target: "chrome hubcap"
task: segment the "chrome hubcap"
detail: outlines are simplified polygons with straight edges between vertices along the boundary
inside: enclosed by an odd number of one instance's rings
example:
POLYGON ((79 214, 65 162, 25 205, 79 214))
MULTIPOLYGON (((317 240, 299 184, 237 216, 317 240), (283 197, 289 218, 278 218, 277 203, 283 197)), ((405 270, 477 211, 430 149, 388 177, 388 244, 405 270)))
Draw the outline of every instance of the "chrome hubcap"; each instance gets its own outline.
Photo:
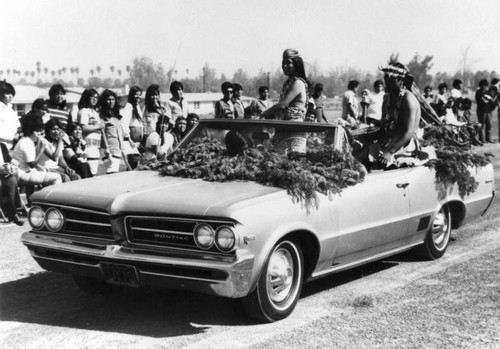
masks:
POLYGON ((267 286, 268 293, 271 300, 276 303, 279 303, 285 300, 290 293, 291 288, 292 288, 294 272, 293 265, 293 259, 289 251, 285 249, 278 249, 272 255, 268 265, 267 286))
POLYGON ((432 227, 432 238, 435 246, 439 249, 443 248, 447 243, 449 228, 448 229, 449 224, 447 215, 441 209, 434 219, 432 227))

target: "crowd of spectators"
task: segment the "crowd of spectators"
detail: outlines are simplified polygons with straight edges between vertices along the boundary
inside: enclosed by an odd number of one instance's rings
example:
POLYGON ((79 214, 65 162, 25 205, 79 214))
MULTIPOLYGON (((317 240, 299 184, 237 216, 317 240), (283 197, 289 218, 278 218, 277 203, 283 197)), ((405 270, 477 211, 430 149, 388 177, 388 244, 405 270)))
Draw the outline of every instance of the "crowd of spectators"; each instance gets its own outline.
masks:
MULTIPOLYGON (((105 90, 99 95, 96 89, 89 88, 83 91, 76 111, 69 110, 65 100, 66 89, 60 84, 53 85, 48 92, 48 99, 38 98, 32 103, 32 110, 19 119, 12 107, 15 90, 8 82, 0 82, 0 167, 2 208, 8 219, 18 224, 24 223, 15 213, 19 203, 18 187, 24 187, 28 197, 37 188, 53 184, 117 172, 125 168, 133 170, 141 159, 162 158, 169 154, 199 120, 199 115, 188 112, 188 105, 183 95, 183 84, 175 80, 170 86, 171 98, 167 101, 161 101, 160 86, 155 84, 148 86, 143 100, 143 88, 136 86, 131 87, 125 105, 121 109, 119 98, 114 91, 105 90)), ((259 86, 258 96, 245 107, 242 101, 243 88, 239 83, 224 82, 221 87, 223 97, 214 104, 214 118, 243 119, 280 119, 294 121, 329 122, 324 112, 325 98, 322 84, 311 85, 306 76, 302 59, 297 50, 287 49, 283 54, 282 68, 287 78, 277 103, 272 103, 268 86, 259 86)), ((490 83, 482 79, 474 96, 477 107, 477 122, 471 120, 471 100, 462 95, 463 82, 456 79, 450 92, 446 83, 440 83, 434 96, 432 86, 425 86, 423 95, 417 94, 420 105, 425 104, 431 107, 441 122, 459 127, 467 125, 474 129, 476 146, 492 141, 492 113, 499 104, 499 80, 495 78, 490 83)), ((373 92, 365 88, 358 97, 359 81, 350 80, 342 99, 342 114, 337 123, 348 129, 357 129, 360 125, 382 127, 384 115, 383 107, 390 95, 387 83, 392 77, 398 81, 392 91, 414 94, 409 83, 405 91, 404 85, 410 75, 404 66, 395 65, 385 73, 384 80, 376 80, 373 84, 373 92)))

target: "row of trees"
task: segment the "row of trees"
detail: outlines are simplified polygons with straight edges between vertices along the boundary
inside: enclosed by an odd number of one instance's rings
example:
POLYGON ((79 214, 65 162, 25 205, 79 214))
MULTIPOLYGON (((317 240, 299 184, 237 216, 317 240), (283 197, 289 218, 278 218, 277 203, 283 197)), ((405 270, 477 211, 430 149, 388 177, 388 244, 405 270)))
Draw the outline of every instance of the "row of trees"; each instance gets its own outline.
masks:
MULTIPOLYGON (((265 85, 269 86, 273 97, 277 97, 285 77, 279 68, 272 72, 261 70, 254 76, 250 76, 244 69, 240 68, 231 76, 220 74, 206 62, 196 76, 190 77, 188 69, 183 79, 178 78, 179 72, 174 68, 166 70, 161 63, 156 63, 147 57, 138 57, 123 69, 117 68, 112 64, 109 68, 110 75, 106 71, 104 79, 101 74, 105 73, 100 65, 89 70, 90 76, 86 79, 80 77, 80 67, 64 67, 54 70, 42 66, 40 62, 36 62, 36 70, 22 72, 16 69, 0 69, 0 78, 19 84, 32 84, 45 87, 57 82, 67 86, 98 87, 108 88, 137 85, 144 88, 154 83, 159 84, 164 91, 168 91, 169 82, 177 79, 182 81, 186 92, 219 92, 222 82, 231 81, 243 85, 245 95, 256 95, 259 86, 265 85)), ((461 69, 452 74, 439 72, 434 75, 429 73, 433 65, 433 56, 421 56, 416 53, 407 65, 415 79, 415 83, 421 88, 430 85, 435 89, 440 82, 447 82, 450 86, 454 79, 461 79, 464 83, 465 90, 475 90, 479 80, 484 79, 490 80, 498 74, 494 71, 479 71, 473 72, 467 64, 466 56, 463 63, 461 69)), ((324 86, 324 92, 329 97, 339 96, 345 91, 350 80, 359 80, 361 89, 371 89, 374 81, 383 77, 378 71, 372 73, 351 67, 339 67, 326 72, 322 71, 316 61, 306 67, 311 85, 321 82, 324 86)), ((387 61, 399 60, 399 54, 392 54, 387 61)))

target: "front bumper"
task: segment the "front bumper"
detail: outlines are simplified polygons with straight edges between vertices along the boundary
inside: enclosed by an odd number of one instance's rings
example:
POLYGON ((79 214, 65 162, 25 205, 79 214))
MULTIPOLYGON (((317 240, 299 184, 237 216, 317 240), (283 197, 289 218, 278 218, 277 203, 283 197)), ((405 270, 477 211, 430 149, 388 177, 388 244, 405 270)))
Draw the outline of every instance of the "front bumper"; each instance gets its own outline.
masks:
POLYGON ((23 244, 27 246, 32 256, 42 268, 53 271, 87 276, 107 281, 111 283, 117 283, 116 280, 110 279, 108 273, 104 272, 103 266, 110 264, 133 268, 138 276, 136 282, 122 283, 128 286, 143 286, 147 285, 188 290, 231 298, 238 298, 246 296, 250 291, 250 283, 254 262, 253 256, 239 257, 233 261, 205 260, 173 257, 165 255, 153 254, 128 248, 115 244, 101 245, 78 243, 69 239, 43 235, 35 232, 24 232, 21 238, 23 244))

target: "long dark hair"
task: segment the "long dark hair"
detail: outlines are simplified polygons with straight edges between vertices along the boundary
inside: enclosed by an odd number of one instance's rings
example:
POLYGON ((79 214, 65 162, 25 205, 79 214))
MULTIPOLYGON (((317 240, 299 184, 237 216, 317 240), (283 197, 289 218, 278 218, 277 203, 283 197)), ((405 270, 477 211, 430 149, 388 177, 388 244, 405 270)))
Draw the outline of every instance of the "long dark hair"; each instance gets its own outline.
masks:
POLYGON ((323 91, 323 84, 319 83, 317 83, 314 88, 314 93, 313 91, 312 97, 316 99, 320 97, 323 91))
POLYGON ((115 118, 121 119, 121 116, 119 112, 120 107, 119 106, 117 94, 112 91, 108 89, 107 89, 102 92, 101 97, 99 102, 100 108, 100 112, 101 116, 108 118, 113 117, 117 117, 115 118), (108 109, 106 101, 108 97, 113 96, 115 99, 115 103, 114 107, 110 110, 108 109))
POLYGON ((142 116, 139 112, 138 106, 135 102, 135 94, 139 92, 142 94, 142 92, 143 92, 141 88, 137 86, 132 86, 130 89, 127 100, 127 102, 131 104, 133 109, 132 112, 133 117, 138 120, 141 120, 142 116))
POLYGON ((137 92, 141 92, 142 94, 143 90, 140 87, 136 86, 132 86, 129 91, 128 95, 127 102, 133 105, 134 105, 135 99, 135 95, 137 92))
POLYGON ((97 106, 92 106, 90 100, 92 96, 97 95, 98 97, 98 93, 95 89, 91 88, 89 89, 85 89, 82 94, 78 104, 78 108, 80 109, 87 108, 95 109, 96 107, 97 106))
POLYGON ((145 109, 149 112, 153 112, 158 111, 158 106, 154 105, 151 101, 150 97, 156 94, 161 95, 159 85, 155 84, 153 84, 148 87, 146 91, 145 100, 145 109))

